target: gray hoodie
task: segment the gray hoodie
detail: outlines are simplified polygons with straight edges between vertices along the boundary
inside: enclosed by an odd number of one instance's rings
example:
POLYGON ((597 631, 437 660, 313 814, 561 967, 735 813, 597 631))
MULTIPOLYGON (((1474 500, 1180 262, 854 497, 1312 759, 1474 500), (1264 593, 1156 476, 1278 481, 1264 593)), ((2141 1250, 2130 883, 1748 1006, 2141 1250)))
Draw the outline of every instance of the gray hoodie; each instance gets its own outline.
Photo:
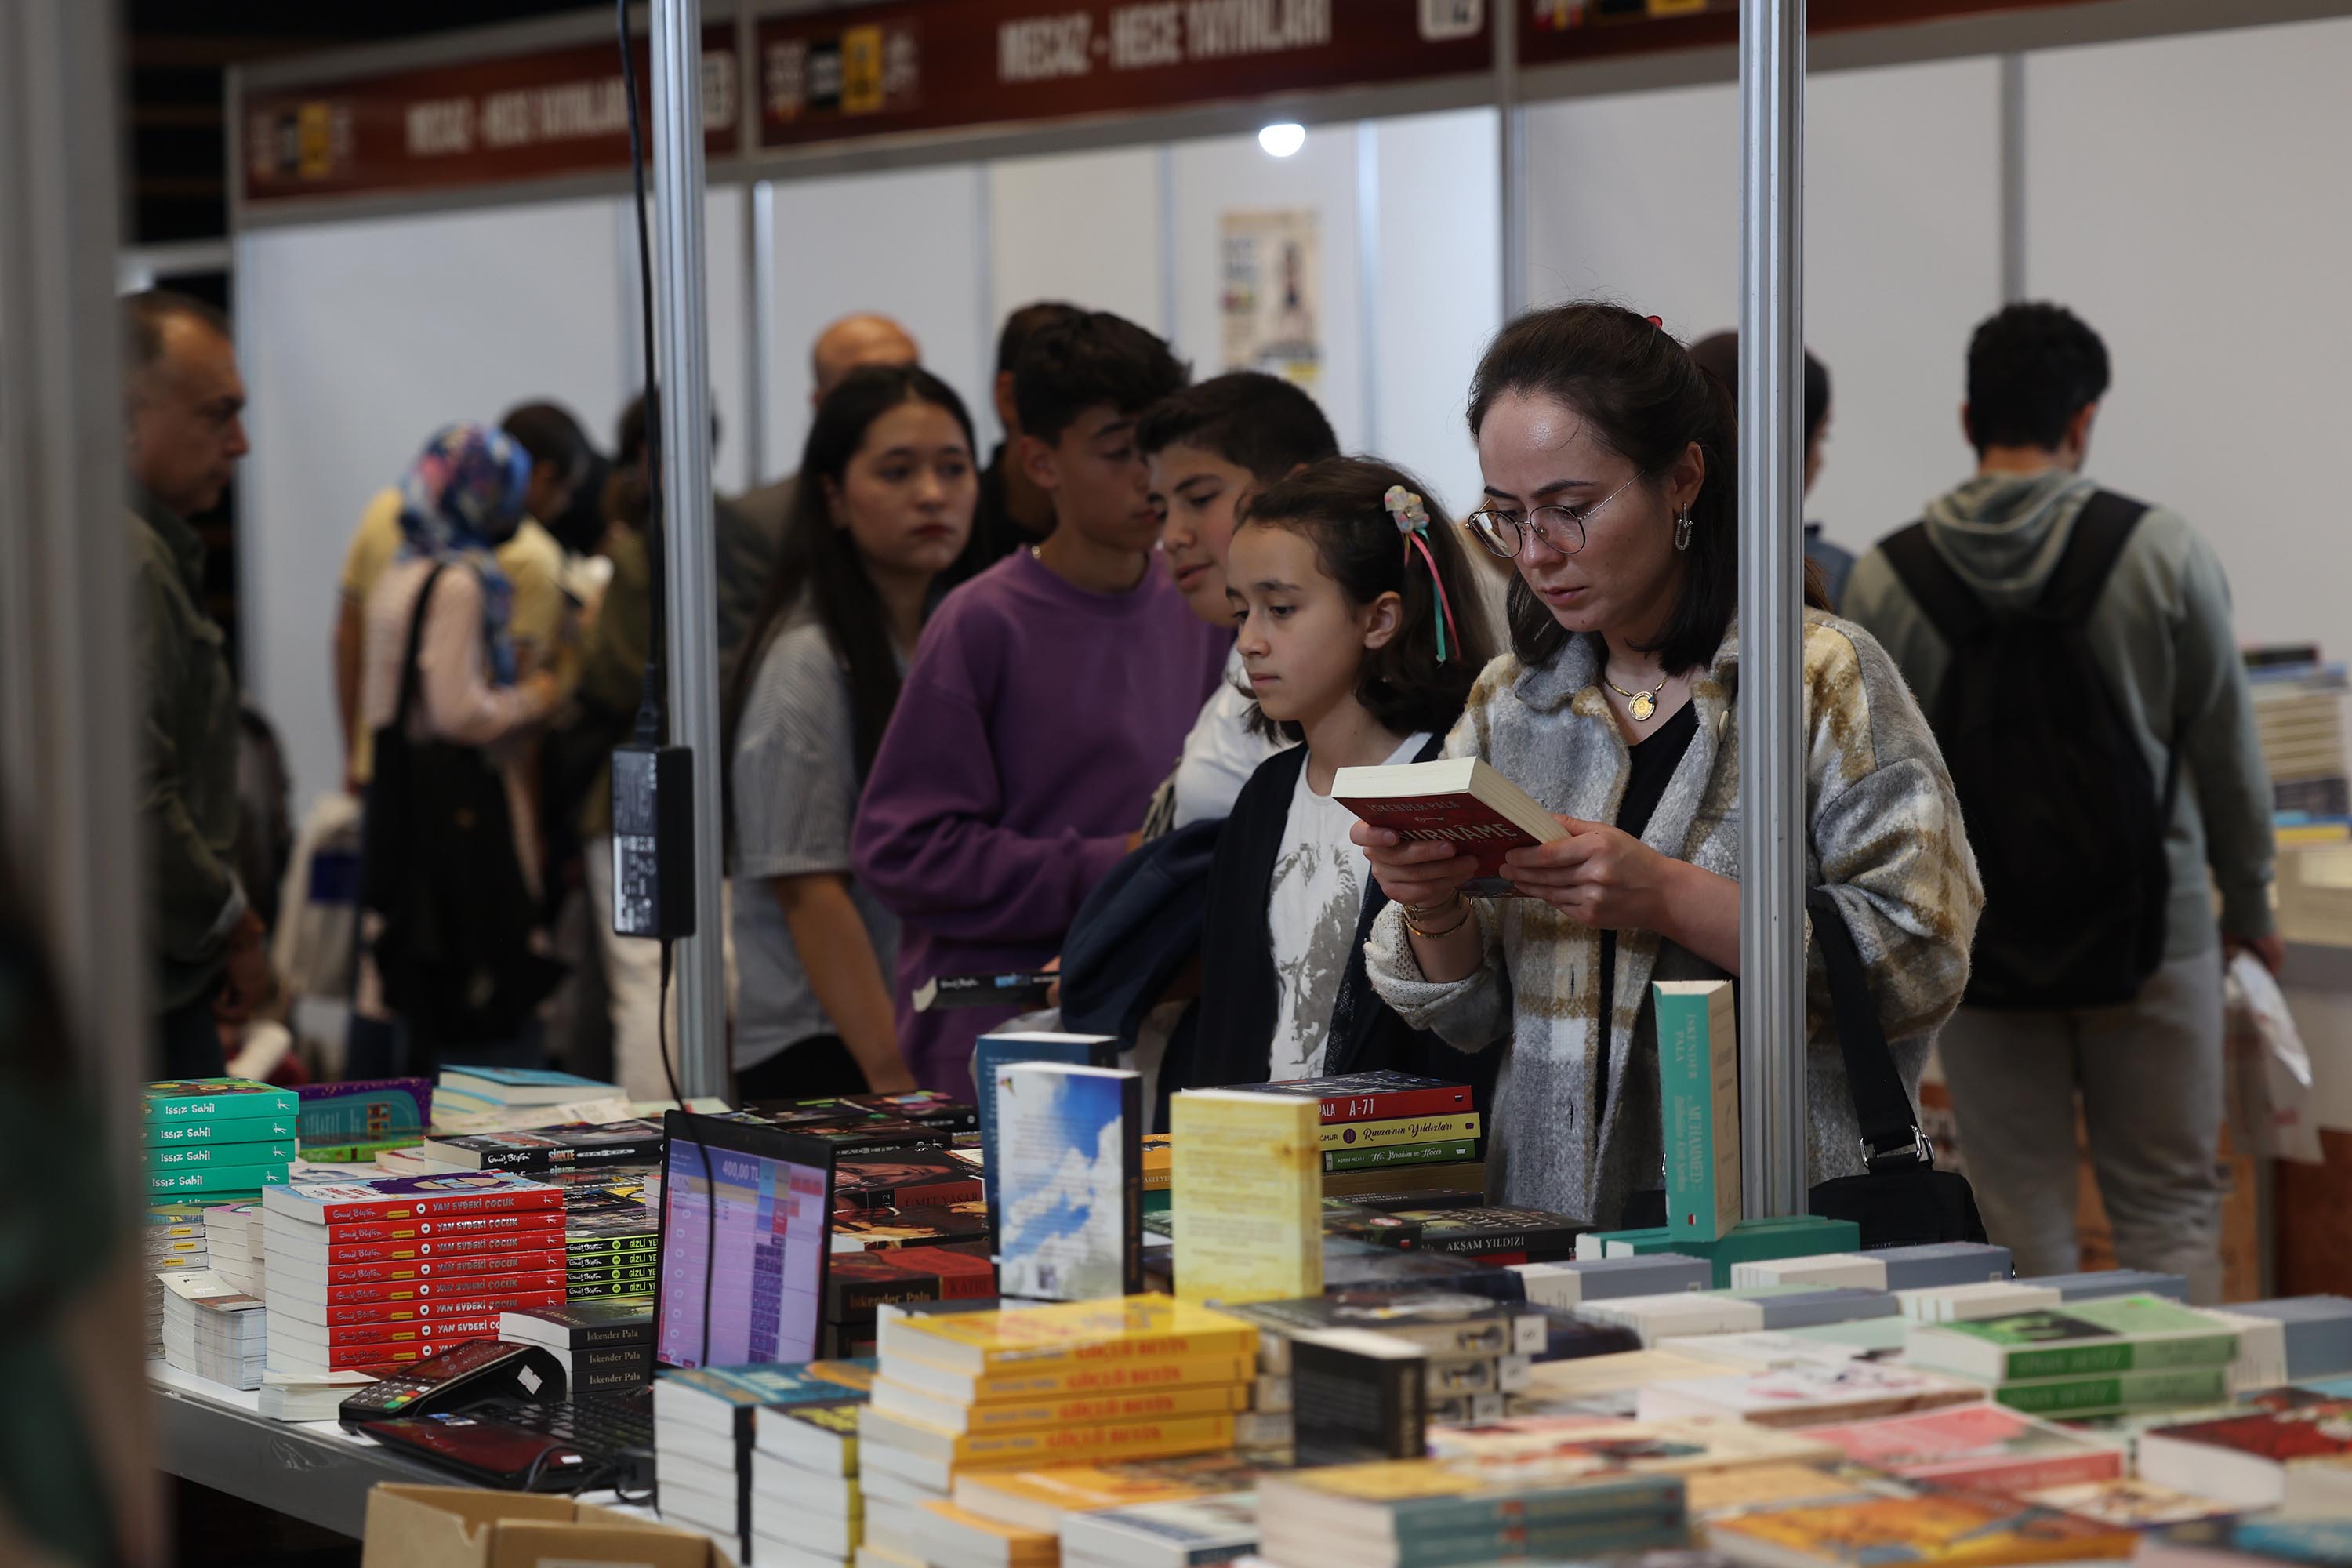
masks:
MULTIPOLYGON (((2211 887, 2221 891, 2221 929, 2236 937, 2262 937, 2275 930, 2270 897, 2273 861, 2271 788, 2259 747, 2251 697, 2234 635, 2228 585, 2217 555, 2179 514, 2157 506, 2137 526, 2087 625, 2092 648, 2160 780, 2176 738, 2183 749, 2179 802, 2168 838, 2172 889, 2166 954, 2175 958, 2210 951, 2217 941, 2211 887)), ((2095 481, 2063 469, 2036 476, 1979 475, 1929 503, 1925 513, 1932 542, 1956 573, 1998 611, 2030 605, 2061 557, 2095 481)), ((1870 630, 1892 656, 1930 714, 1950 655, 1880 550, 1874 550, 1854 566, 1842 607, 1844 616, 1870 630)))

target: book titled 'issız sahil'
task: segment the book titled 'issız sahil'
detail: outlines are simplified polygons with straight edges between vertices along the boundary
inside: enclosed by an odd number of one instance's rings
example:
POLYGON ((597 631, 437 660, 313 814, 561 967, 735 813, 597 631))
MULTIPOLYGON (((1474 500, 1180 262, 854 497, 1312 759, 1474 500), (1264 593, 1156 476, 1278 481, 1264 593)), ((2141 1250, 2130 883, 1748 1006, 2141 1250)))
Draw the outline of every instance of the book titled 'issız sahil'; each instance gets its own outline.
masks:
POLYGON ((1127 1295, 1141 1289, 1141 1079, 1134 1071, 1031 1061, 1000 1068, 993 1087, 997 1137, 995 1183, 999 1217, 1000 1287, 1006 1295, 1066 1300, 1127 1295))
POLYGON ((1392 830, 1407 840, 1450 841, 1478 861, 1477 876, 1465 890, 1485 896, 1505 895, 1514 891, 1501 867, 1504 857, 1515 849, 1555 841, 1568 836, 1557 819, 1524 790, 1479 759, 1473 757, 1382 766, 1341 768, 1335 776, 1332 797, 1369 824, 1392 830))

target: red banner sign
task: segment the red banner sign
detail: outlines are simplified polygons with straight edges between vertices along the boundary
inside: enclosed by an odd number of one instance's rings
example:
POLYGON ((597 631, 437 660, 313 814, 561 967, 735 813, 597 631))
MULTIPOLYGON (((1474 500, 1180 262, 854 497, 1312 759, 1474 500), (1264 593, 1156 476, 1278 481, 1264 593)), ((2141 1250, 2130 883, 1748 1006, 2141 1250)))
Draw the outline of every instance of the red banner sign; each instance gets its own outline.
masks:
POLYGON ((1170 110, 1295 91, 1475 74, 1492 68, 1487 0, 907 0, 895 4, 771 17, 759 24, 760 143, 778 147, 985 124, 1036 123, 1088 115, 1170 110))
MULTIPOLYGON (((248 203, 469 187, 628 167, 627 101, 616 46, 609 41, 248 92, 244 101, 244 196, 248 203)), ((740 68, 732 23, 704 29, 701 91, 706 158, 731 155, 738 150, 740 68)), ((640 39, 635 49, 639 86, 650 110, 648 45, 640 39)))
MULTIPOLYGON (((1740 0, 1498 0, 1522 5, 1520 57, 1524 64, 1538 65, 1738 42, 1740 0)), ((2082 0, 1810 0, 1807 10, 1808 33, 1815 34, 1903 25, 1974 14, 2042 8, 2082 0)))

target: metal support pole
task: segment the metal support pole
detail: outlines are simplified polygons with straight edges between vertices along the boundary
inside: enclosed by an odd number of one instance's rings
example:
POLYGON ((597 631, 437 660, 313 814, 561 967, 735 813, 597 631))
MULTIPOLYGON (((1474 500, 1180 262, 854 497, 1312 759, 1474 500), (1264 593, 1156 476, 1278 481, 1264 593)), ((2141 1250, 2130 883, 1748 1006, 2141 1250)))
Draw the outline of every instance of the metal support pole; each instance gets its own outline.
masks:
POLYGON ((1528 307, 1527 238, 1527 144, 1525 110, 1519 100, 1518 37, 1520 5, 1503 4, 1493 6, 1495 93, 1498 120, 1498 160, 1501 251, 1501 301, 1503 321, 1513 320, 1528 307))
POLYGON ((746 278, 748 342, 746 353, 745 405, 741 417, 746 446, 745 489, 754 489, 769 483, 775 464, 769 454, 771 408, 773 394, 772 363, 776 285, 774 188, 771 182, 760 181, 745 185, 746 278))
POLYGON ((1804 1212, 1808 1166, 1805 1068, 1804 884, 1808 835, 1802 674, 1802 139, 1806 9, 1804 0, 1742 0, 1743 229, 1738 455, 1740 548, 1738 728, 1741 740, 1741 1082, 1745 1209, 1750 1217, 1804 1212))
POLYGON ((693 751, 696 934, 678 944, 678 1076, 682 1092, 690 1097, 725 1094, 728 1084, 720 890, 722 839, 716 607, 704 233, 705 172, 701 105, 700 0, 653 0, 651 34, 653 224, 665 558, 670 740, 693 751))
POLYGON ((1381 451, 1381 355, 1379 352, 1381 235, 1379 125, 1368 119, 1356 126, 1358 216, 1357 242, 1359 309, 1361 365, 1362 449, 1381 451))
POLYGON ((2023 55, 2009 54, 2000 58, 2000 162, 2001 296, 2004 304, 2020 302, 2026 298, 2026 62, 2023 55))

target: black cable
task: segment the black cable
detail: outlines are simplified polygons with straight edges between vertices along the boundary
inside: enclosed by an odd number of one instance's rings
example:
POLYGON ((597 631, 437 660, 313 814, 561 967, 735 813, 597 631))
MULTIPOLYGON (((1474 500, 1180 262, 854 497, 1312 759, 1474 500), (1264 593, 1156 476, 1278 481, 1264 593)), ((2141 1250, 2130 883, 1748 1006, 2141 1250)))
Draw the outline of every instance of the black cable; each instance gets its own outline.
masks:
POLYGON ((651 588, 649 643, 640 705, 635 722, 635 739, 643 744, 663 744, 668 740, 666 692, 666 563, 659 545, 664 520, 660 478, 662 471, 658 388, 656 363, 656 345, 644 137, 628 14, 629 0, 616 0, 616 18, 628 123, 639 269, 639 296, 644 361, 644 448, 639 461, 646 489, 648 556, 651 588))

